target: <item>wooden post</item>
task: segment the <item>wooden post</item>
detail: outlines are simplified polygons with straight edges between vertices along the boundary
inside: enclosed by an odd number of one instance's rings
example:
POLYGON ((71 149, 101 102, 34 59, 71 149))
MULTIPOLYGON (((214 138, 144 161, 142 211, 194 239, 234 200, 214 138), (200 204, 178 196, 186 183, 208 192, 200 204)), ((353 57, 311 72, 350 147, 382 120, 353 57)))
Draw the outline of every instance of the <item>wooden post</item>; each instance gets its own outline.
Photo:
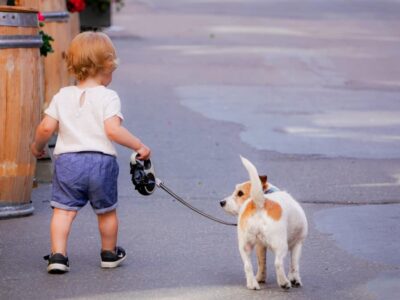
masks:
POLYGON ((27 215, 33 213, 33 207, 31 203, 31 198, 32 183, 36 160, 30 152, 30 144, 33 140, 35 127, 38 125, 40 117, 39 72, 40 53, 38 48, 43 44, 38 32, 37 10, 0 5, 0 67, 0 115, 0 218, 27 215))

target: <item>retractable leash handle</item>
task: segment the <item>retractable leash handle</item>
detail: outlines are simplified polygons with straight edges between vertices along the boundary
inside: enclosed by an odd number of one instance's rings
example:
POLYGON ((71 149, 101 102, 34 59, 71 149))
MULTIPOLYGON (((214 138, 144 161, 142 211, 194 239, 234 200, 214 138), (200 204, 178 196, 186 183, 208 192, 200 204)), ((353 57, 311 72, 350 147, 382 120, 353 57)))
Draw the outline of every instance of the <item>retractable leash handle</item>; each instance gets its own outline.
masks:
POLYGON ((132 182, 134 185, 136 190, 141 194, 146 196, 151 195, 154 191, 156 186, 156 182, 155 173, 154 167, 150 159, 145 160, 143 161, 138 159, 138 153, 133 152, 130 159, 130 166, 131 170, 130 172, 132 176, 132 182))

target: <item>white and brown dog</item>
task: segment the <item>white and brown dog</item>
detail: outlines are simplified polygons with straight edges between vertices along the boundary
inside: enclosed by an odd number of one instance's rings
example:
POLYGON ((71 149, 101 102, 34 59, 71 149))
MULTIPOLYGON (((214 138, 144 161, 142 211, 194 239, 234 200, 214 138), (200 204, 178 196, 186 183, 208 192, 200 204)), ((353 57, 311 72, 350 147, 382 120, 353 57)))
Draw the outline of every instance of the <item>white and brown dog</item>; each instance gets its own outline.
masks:
POLYGON ((267 248, 273 251, 275 258, 275 266, 278 285, 284 289, 288 289, 292 286, 297 287, 302 286, 299 270, 299 262, 303 242, 307 235, 308 227, 306 216, 300 205, 286 192, 277 190, 271 193, 265 194, 273 186, 267 182, 267 176, 259 176, 257 170, 253 164, 245 158, 241 157, 243 163, 249 173, 250 181, 237 185, 232 195, 220 202, 221 206, 228 212, 238 216, 238 234, 239 250, 243 261, 248 289, 260 289, 259 282, 266 282, 266 252, 267 248), (255 245, 258 261, 258 273, 254 276, 250 255, 255 245), (287 279, 284 268, 284 259, 289 250, 291 254, 290 270, 287 279))

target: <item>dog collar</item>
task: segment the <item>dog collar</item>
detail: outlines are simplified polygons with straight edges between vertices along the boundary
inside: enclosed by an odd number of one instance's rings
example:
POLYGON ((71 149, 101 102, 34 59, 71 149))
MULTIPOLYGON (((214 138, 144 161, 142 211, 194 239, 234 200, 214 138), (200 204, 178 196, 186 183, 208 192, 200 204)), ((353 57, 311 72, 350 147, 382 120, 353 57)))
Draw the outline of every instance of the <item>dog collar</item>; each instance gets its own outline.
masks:
POLYGON ((264 194, 268 194, 273 193, 280 191, 281 190, 277 187, 271 184, 269 184, 269 186, 268 190, 265 191, 264 194))

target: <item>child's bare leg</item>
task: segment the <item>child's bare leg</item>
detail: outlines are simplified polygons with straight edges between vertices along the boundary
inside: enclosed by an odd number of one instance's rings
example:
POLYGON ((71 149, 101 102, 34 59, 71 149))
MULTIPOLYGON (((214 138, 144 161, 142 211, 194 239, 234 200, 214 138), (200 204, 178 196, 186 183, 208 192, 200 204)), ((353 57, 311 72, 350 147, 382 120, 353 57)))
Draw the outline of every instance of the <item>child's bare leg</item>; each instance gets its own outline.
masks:
POLYGON ((117 215, 116 210, 115 210, 102 214, 98 214, 98 224, 99 230, 101 237, 102 250, 114 251, 117 243, 118 227, 118 219, 117 215))
POLYGON ((57 208, 53 208, 53 214, 51 220, 50 227, 51 249, 51 253, 60 253, 66 256, 67 250, 67 242, 73 220, 74 220, 77 214, 77 211, 73 211, 65 210, 57 208))

